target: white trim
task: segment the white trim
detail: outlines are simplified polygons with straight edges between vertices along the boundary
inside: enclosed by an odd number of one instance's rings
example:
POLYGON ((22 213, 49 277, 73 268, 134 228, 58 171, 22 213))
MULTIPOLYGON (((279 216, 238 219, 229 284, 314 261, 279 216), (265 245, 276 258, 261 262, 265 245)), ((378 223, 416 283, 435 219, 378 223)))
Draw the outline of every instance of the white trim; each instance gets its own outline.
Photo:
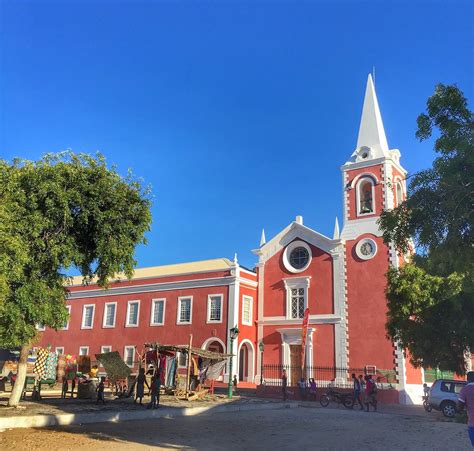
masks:
POLYGON ((241 324, 243 325, 252 326, 253 320, 253 306, 254 298, 251 296, 247 295, 243 295, 242 298, 242 313, 241 324), (245 301, 249 301, 250 304, 249 309, 249 314, 250 318, 249 321, 244 321, 244 311, 245 301))
POLYGON ((95 308, 95 304, 85 304, 83 305, 82 318, 81 325, 81 329, 93 329, 94 324, 95 308), (90 326, 86 326, 84 325, 85 315, 85 311, 87 307, 92 307, 93 311, 92 309, 91 325, 90 326))
POLYGON ((67 322, 65 326, 66 327, 64 327, 58 330, 68 330, 69 328, 70 321, 71 317, 72 306, 71 305, 67 305, 65 306, 68 311, 69 315, 67 322))
POLYGON ((104 304, 103 317, 103 322, 102 327, 105 328, 114 328, 116 324, 117 304, 117 302, 107 302, 104 304), (113 321, 113 325, 108 325, 106 324, 107 314, 107 308, 109 305, 113 305, 115 306, 114 311, 113 321))
MULTIPOLYGON (((264 332, 263 330, 264 306, 264 263, 257 263, 258 271, 258 276, 257 307, 257 343, 263 341, 264 332)), ((261 377, 262 357, 262 352, 259 351, 257 354, 257 369, 258 373, 256 376, 256 380, 260 381, 261 377)))
POLYGON ((45 327, 46 329, 45 325, 38 324, 37 323, 35 327, 37 331, 45 331, 45 327))
POLYGON ((372 215, 376 215, 377 213, 376 209, 375 192, 375 184, 374 177, 369 175, 362 177, 357 181, 356 188, 356 207, 357 217, 362 217, 372 215), (360 193, 361 187, 365 182, 369 182, 371 185, 371 193, 372 211, 363 213, 361 211, 361 207, 360 203, 361 199, 361 195, 360 193))
POLYGON ((89 355, 89 346, 79 346, 79 351, 78 355, 80 356, 83 355, 89 355), (85 349, 87 350, 85 354, 83 354, 81 353, 81 349, 85 349))
POLYGON ((285 267, 288 271, 295 274, 303 272, 310 266, 312 259, 312 251, 310 246, 305 242, 300 240, 296 240, 292 242, 285 248, 282 259, 285 267), (290 262, 290 258, 292 251, 299 247, 304 248, 308 253, 308 260, 304 267, 298 269, 293 267, 290 262))
POLYGON ((178 297, 178 304, 177 313, 176 324, 179 325, 187 325, 192 324, 193 301, 193 296, 182 296, 178 297), (190 299, 190 320, 188 321, 180 321, 181 305, 182 300, 186 300, 184 299, 190 299))
POLYGON ((126 318, 125 327, 139 327, 140 304, 140 300, 131 300, 127 301, 127 307, 126 318), (130 305, 134 303, 137 303, 138 305, 137 318, 137 322, 136 324, 132 324, 129 322, 130 306, 130 305))
MULTIPOLYGON (((244 339, 240 342, 237 353, 239 361, 239 371, 240 369, 240 353, 241 349, 244 344, 248 345, 249 350, 248 357, 248 366, 247 370, 248 374, 245 380, 249 382, 254 382, 255 372, 255 348, 252 342, 248 339, 244 339)), ((240 374, 240 370, 238 374, 240 374)))
POLYGON ((292 311, 291 300, 292 295, 291 294, 291 289, 304 289, 304 311, 308 305, 308 293, 310 282, 311 277, 295 277, 291 278, 287 278, 283 279, 284 284, 286 291, 286 320, 294 320, 299 319, 301 322, 302 318, 293 318, 291 315, 292 311))
POLYGON ((207 339, 206 339, 201 346, 201 349, 206 350, 208 349, 208 345, 214 342, 217 342, 221 344, 223 351, 223 353, 226 353, 226 346, 225 344, 220 338, 216 337, 211 337, 207 339))
POLYGON ((376 175, 374 173, 370 172, 365 172, 363 173, 357 174, 350 183, 350 185, 349 185, 351 189, 354 189, 361 179, 366 178, 371 178, 374 184, 379 184, 380 182, 376 175))
POLYGON ((209 324, 213 324, 222 323, 223 319, 223 294, 210 294, 208 295, 207 304, 207 310, 206 323, 209 324), (210 319, 211 307, 211 298, 219 298, 220 302, 220 307, 219 311, 220 313, 219 317, 220 316, 219 320, 212 320, 210 319))
MULTIPOLYGON (((69 292, 68 299, 78 299, 94 297, 124 295, 145 293, 161 291, 182 290, 186 289, 225 286, 235 283, 235 276, 225 276, 223 277, 167 282, 128 286, 128 287, 119 286, 106 289, 76 290, 69 292)), ((257 283, 247 279, 243 279, 248 284, 255 287, 257 283)))
POLYGON ((55 347, 55 352, 59 355, 64 355, 64 348, 65 350, 64 346, 57 346, 59 347, 55 347), (63 350, 61 351, 63 352, 58 352, 59 349, 63 350))
POLYGON ((112 352, 112 346, 110 345, 102 345, 101 348, 101 354, 108 352, 112 352), (110 350, 108 351, 104 351, 104 348, 110 348, 110 350))
MULTIPOLYGON (((346 171, 358 169, 368 167, 377 166, 382 164, 388 162, 392 163, 394 167, 396 167, 402 174, 406 175, 407 171, 394 159, 389 157, 383 157, 372 160, 364 160, 356 163, 348 162, 340 167, 341 170, 346 171)), ((389 149, 392 150, 398 150, 396 149, 389 149)))
POLYGON ((128 367, 132 368, 134 367, 135 351, 135 346, 131 345, 125 345, 124 348, 123 360, 128 367), (131 349, 133 350, 132 357, 132 364, 130 365, 127 363, 126 358, 127 356, 126 351, 127 349, 131 349))
MULTIPOLYGON (((274 325, 283 325, 287 326, 296 325, 301 326, 302 320, 301 318, 295 319, 287 319, 283 316, 276 317, 266 317, 260 322, 259 320, 258 324, 267 326, 274 325)), ((336 324, 341 323, 342 319, 341 315, 331 314, 323 314, 319 315, 310 315, 309 320, 309 325, 322 324, 336 324)))
MULTIPOLYGON (((235 278, 235 283, 229 286, 228 303, 227 333, 226 339, 228 352, 230 353, 230 345, 231 341, 230 334, 230 329, 236 326, 238 326, 239 322, 240 286, 240 268, 238 264, 234 264, 231 273, 235 278)), ((229 378, 232 379, 232 375, 229 374, 229 367, 230 359, 232 359, 232 364, 233 374, 238 374, 239 370, 238 365, 238 357, 235 353, 236 348, 238 350, 239 338, 238 336, 233 341, 233 346, 236 346, 232 350, 232 354, 226 367, 225 381, 229 383, 229 378)))
POLYGON ((152 302, 151 307, 150 327, 151 326, 163 326, 165 323, 166 300, 166 298, 154 298, 150 301, 152 302), (162 302, 163 304, 163 309, 162 322, 160 323, 156 323, 154 322, 155 310, 155 303, 157 303, 158 302, 162 302))

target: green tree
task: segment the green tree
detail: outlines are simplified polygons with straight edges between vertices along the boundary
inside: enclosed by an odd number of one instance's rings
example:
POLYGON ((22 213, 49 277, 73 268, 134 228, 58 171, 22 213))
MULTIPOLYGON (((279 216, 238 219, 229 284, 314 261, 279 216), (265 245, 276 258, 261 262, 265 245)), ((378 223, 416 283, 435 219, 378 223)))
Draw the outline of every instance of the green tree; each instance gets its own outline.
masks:
POLYGON ((70 268, 77 267, 87 284, 94 278, 100 286, 107 287, 109 278, 120 271, 131 278, 135 264, 134 253, 136 245, 145 242, 144 233, 149 230, 151 222, 149 190, 142 187, 141 183, 132 176, 122 177, 114 167, 108 168, 103 157, 65 152, 60 154, 50 154, 36 162, 18 159, 10 163, 0 159, 0 347, 21 347, 17 381, 9 401, 10 406, 18 405, 26 373, 26 362, 30 345, 37 337, 36 325, 41 324, 56 329, 61 328, 67 321, 68 314, 65 304, 70 280, 65 273, 70 268))
POLYGON ((418 117, 417 139, 424 140, 435 134, 434 148, 438 155, 435 159, 431 168, 415 174, 411 179, 406 201, 393 210, 383 212, 380 221, 386 243, 393 242, 401 253, 416 249, 416 253, 405 267, 389 270, 387 295, 389 308, 387 327, 388 334, 410 352, 412 363, 464 373, 466 369, 466 357, 474 348, 474 293, 473 270, 474 240, 473 234, 474 206, 474 128, 473 115, 462 92, 457 87, 439 84, 427 102, 427 111, 418 117))

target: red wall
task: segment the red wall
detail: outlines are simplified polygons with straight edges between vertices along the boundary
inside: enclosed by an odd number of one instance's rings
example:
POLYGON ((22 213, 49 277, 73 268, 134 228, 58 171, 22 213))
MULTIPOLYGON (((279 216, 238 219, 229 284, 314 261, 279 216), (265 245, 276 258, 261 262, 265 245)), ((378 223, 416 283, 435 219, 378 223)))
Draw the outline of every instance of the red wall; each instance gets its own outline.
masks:
POLYGON ((215 335, 226 343, 228 289, 228 286, 210 287, 113 296, 102 296, 93 298, 75 299, 67 302, 72 308, 68 331, 55 331, 48 329, 42 335, 41 346, 51 345, 53 349, 58 346, 63 346, 66 353, 78 354, 80 346, 89 346, 90 355, 100 352, 101 345, 111 345, 113 350, 117 350, 123 356, 124 346, 135 345, 140 349, 147 342, 159 342, 165 344, 187 344, 189 340, 189 334, 193 332, 193 346, 201 347, 205 340, 215 335), (223 294, 222 323, 207 324, 207 302, 209 294, 223 294), (178 296, 193 296, 192 319, 192 325, 176 325, 178 296), (151 304, 153 298, 166 298, 165 317, 165 326, 150 326, 151 304), (125 327, 125 320, 128 300, 140 300, 139 327, 125 327), (105 302, 117 302, 116 323, 115 328, 102 328, 105 302), (84 304, 95 304, 93 329, 81 329, 82 312, 84 304))
POLYGON ((286 316, 286 291, 283 279, 295 277, 311 277, 308 293, 308 305, 311 315, 318 314, 328 314, 333 313, 333 265, 331 256, 327 253, 309 244, 312 252, 312 260, 310 265, 305 271, 295 274, 286 270, 282 261, 283 249, 270 258, 265 264, 264 277, 264 316, 286 316))
POLYGON ((346 242, 347 294, 349 333, 349 363, 351 367, 363 367, 367 365, 375 365, 381 369, 394 369, 394 350, 392 344, 386 337, 386 331, 385 327, 387 308, 385 293, 386 283, 385 275, 388 269, 389 261, 389 252, 382 239, 369 234, 363 234, 355 240, 346 242), (376 242, 378 249, 377 253, 372 259, 364 261, 359 259, 355 252, 356 243, 367 236, 376 242))

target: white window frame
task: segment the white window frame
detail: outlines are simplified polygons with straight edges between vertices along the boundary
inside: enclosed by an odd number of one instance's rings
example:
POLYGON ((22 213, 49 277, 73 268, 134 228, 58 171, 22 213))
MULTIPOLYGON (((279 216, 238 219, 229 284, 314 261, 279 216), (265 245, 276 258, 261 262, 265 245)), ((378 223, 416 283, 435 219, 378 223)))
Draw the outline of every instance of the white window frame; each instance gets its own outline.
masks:
POLYGON ((140 300, 131 300, 127 302, 127 306, 126 319, 125 327, 139 327, 140 304, 140 300), (135 324, 130 324, 129 321, 130 305, 133 303, 138 303, 137 319, 137 323, 135 324))
POLYGON ((296 277, 292 278, 283 279, 286 290, 286 320, 299 320, 303 318, 293 318, 291 315, 291 290, 294 289, 304 288, 304 309, 308 308, 308 293, 310 285, 310 277, 296 277))
POLYGON ((207 323, 210 324, 222 323, 223 311, 223 294, 209 294, 208 296, 207 309, 207 323), (220 319, 218 320, 211 320, 210 316, 211 314, 211 299, 214 298, 219 298, 220 304, 220 319))
POLYGON ((357 216, 365 216, 372 215, 376 214, 375 190, 375 183, 372 177, 365 176, 360 178, 357 182, 356 189, 356 206, 357 216), (362 186, 365 182, 369 182, 371 184, 372 196, 372 211, 370 212, 362 213, 360 207, 361 193, 360 191, 362 186))
POLYGON ((55 347, 55 352, 59 355, 64 355, 64 348, 65 350, 64 346, 57 346, 59 347, 55 347), (58 350, 62 350, 62 352, 58 352, 58 350))
POLYGON ((135 346, 129 345, 128 346, 124 346, 124 350, 123 359, 126 365, 133 369, 134 365, 135 351, 135 346), (127 363, 126 358, 127 357, 126 350, 128 349, 132 349, 132 364, 130 365, 127 363))
POLYGON ((153 298, 152 301, 151 313, 150 322, 150 326, 163 326, 165 323, 166 302, 166 298, 153 298), (155 306, 157 302, 162 302, 163 304, 163 313, 162 322, 160 323, 156 323, 154 322, 155 310, 155 306))
POLYGON ((193 303, 193 296, 181 296, 178 298, 177 318, 176 323, 178 325, 188 325, 192 324, 193 303), (190 299, 190 318, 189 322, 180 321, 181 304, 183 300, 188 300, 186 299, 190 299))
POLYGON ((397 181, 395 185, 395 188, 396 206, 400 205, 403 201, 404 196, 404 192, 403 185, 401 181, 397 181), (400 189, 400 194, 399 192, 400 189))
POLYGON ((81 329, 93 329, 94 324, 95 308, 95 304, 86 304, 84 305, 83 306, 82 318, 81 325, 81 329), (87 307, 93 307, 92 316, 91 326, 85 326, 84 324, 85 316, 85 312, 87 307))
POLYGON ((177 367, 180 368, 187 368, 188 364, 188 355, 184 353, 179 352, 177 358, 177 367), (183 366, 180 362, 180 359, 183 354, 185 358, 185 363, 183 366))
POLYGON ((107 302, 104 304, 103 317, 103 323, 102 327, 105 328, 115 328, 116 324, 117 306, 117 302, 107 302), (108 325, 106 324, 107 314, 107 307, 110 305, 114 305, 115 307, 114 312, 113 325, 108 325))
POLYGON ((79 346, 79 351, 78 355, 80 356, 85 355, 90 355, 89 352, 89 346, 79 346), (88 351, 84 354, 81 354, 81 349, 85 349, 88 351))
POLYGON ((243 295, 242 298, 242 319, 241 321, 243 325, 245 325, 252 326, 253 318, 253 297, 248 295, 243 295), (249 321, 245 321, 244 318, 244 310, 245 302, 249 300, 249 317, 250 317, 249 321))
POLYGON ((110 345, 102 345, 101 348, 101 354, 105 353, 106 352, 112 352, 112 346, 110 345), (107 351, 104 351, 104 348, 108 348, 111 350, 107 351))
POLYGON ((69 317, 65 326, 59 330, 68 330, 69 328, 70 320, 71 316, 72 306, 70 305, 66 305, 67 311, 68 309, 69 317))

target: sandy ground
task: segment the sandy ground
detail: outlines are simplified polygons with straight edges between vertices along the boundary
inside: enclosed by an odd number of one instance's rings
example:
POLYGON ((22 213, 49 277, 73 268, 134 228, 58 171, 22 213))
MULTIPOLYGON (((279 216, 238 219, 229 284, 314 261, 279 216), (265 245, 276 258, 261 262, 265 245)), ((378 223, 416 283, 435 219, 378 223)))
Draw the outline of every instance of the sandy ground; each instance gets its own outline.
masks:
POLYGON ((246 450, 326 449, 395 450, 470 450, 466 425, 451 422, 439 421, 431 415, 408 415, 400 413, 370 413, 347 410, 297 407, 290 409, 219 414, 209 414, 198 416, 144 421, 70 426, 61 428, 7 430, 0 433, 0 448, 7 450, 14 449, 23 450, 116 449, 133 450, 152 449, 246 450))

